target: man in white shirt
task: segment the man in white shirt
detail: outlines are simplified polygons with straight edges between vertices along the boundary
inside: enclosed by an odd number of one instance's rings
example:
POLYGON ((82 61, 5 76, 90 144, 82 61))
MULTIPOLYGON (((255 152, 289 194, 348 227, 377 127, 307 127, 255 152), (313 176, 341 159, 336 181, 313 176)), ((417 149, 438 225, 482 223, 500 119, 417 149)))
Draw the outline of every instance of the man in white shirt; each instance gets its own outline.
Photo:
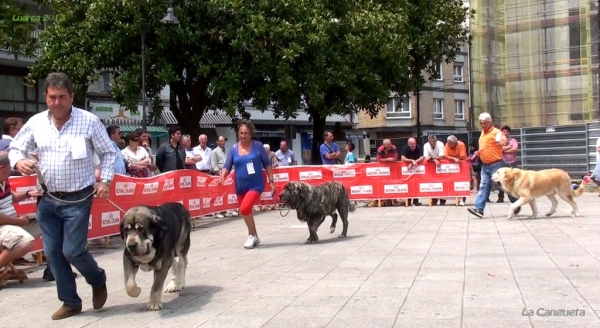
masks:
POLYGON ((424 161, 433 161, 438 167, 441 165, 440 160, 444 158, 444 151, 445 145, 440 141, 438 141, 436 135, 430 135, 428 139, 428 143, 425 144, 423 150, 424 161))
POLYGON ((207 135, 203 134, 199 136, 199 145, 193 148, 194 155, 199 156, 201 158, 196 164, 196 168, 200 171, 207 174, 211 174, 211 162, 210 162, 212 150, 207 146, 207 135))
POLYGON ((280 142, 280 146, 279 151, 275 152, 275 156, 279 164, 279 166, 288 166, 297 165, 297 160, 296 162, 295 156, 292 150, 288 149, 287 143, 285 140, 280 142))
MULTIPOLYGON (((430 135, 428 138, 428 143, 425 144, 423 150, 424 162, 432 161, 439 167, 441 164, 440 160, 444 158, 445 154, 445 145, 440 141, 439 141, 435 135, 430 135)), ((432 205, 437 205, 439 199, 440 205, 445 205, 446 201, 445 199, 441 199, 433 198, 432 201, 432 205)))

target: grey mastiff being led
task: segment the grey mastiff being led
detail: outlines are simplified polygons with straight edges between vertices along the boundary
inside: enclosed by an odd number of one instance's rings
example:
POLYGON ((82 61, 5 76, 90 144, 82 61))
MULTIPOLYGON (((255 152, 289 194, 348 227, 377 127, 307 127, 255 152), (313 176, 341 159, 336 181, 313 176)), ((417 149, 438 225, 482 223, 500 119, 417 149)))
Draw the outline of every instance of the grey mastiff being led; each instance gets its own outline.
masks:
POLYGON ((132 297, 139 297, 141 290, 134 279, 139 267, 144 271, 154 270, 154 278, 149 301, 147 309, 151 311, 162 309, 161 298, 164 284, 170 267, 174 278, 163 291, 169 293, 181 291, 185 286, 185 274, 188 262, 187 256, 190 246, 191 218, 187 209, 179 203, 166 203, 159 206, 137 206, 130 209, 126 212, 120 226, 121 237, 125 240, 125 246, 123 258, 125 283, 127 294, 132 297))
POLYGON ((346 189, 343 184, 333 181, 327 182, 320 185, 314 186, 307 183, 294 181, 287 183, 279 196, 281 200, 284 204, 297 211, 297 219, 308 224, 309 232, 309 237, 304 243, 316 243, 318 239, 317 231, 320 226, 328 215, 332 217, 332 223, 330 227, 330 233, 335 232, 338 215, 336 209, 343 223, 343 228, 342 233, 337 237, 346 238, 348 227, 348 214, 356 209, 350 200, 346 189))

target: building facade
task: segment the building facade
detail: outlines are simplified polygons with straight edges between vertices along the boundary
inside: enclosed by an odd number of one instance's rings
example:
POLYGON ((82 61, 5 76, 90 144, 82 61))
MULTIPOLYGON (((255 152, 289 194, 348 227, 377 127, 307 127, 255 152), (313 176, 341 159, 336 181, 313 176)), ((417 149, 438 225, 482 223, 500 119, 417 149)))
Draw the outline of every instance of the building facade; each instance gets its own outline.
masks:
POLYGON ((473 99, 474 113, 489 112, 499 124, 517 127, 568 125, 598 120, 598 0, 506 0, 502 1, 472 0, 471 7, 476 10, 475 18, 471 25, 473 38, 472 54, 473 99))
MULTIPOLYGON (((43 80, 38 82, 33 88, 25 86, 25 78, 29 72, 28 68, 35 60, 35 58, 30 58, 20 57, 16 60, 10 48, 4 47, 0 47, 0 125, 3 125, 5 119, 9 117, 20 117, 26 119, 41 111, 46 109, 44 92, 43 87, 43 80)), ((17 2, 25 4, 27 9, 27 14, 33 16, 41 16, 51 13, 44 8, 40 8, 34 1, 28 1, 22 0, 17 2)), ((52 23, 40 21, 37 26, 37 29, 32 32, 32 37, 36 38, 52 23)))
MULTIPOLYGON (((439 134, 443 135, 465 133, 470 125, 469 68, 468 47, 463 47, 462 52, 458 54, 453 62, 449 64, 443 63, 439 65, 440 76, 436 80, 426 83, 421 89, 419 103, 419 110, 417 110, 416 95, 412 94, 408 97, 391 96, 386 107, 381 109, 376 117, 372 118, 364 112, 358 112, 358 130, 367 133, 369 137, 368 146, 368 152, 372 157, 376 152, 377 147, 381 145, 383 139, 389 138, 399 149, 406 144, 408 138, 417 136, 417 120, 421 121, 419 130, 421 137, 431 134, 439 134)), ((425 139, 421 138, 421 142, 425 139)))

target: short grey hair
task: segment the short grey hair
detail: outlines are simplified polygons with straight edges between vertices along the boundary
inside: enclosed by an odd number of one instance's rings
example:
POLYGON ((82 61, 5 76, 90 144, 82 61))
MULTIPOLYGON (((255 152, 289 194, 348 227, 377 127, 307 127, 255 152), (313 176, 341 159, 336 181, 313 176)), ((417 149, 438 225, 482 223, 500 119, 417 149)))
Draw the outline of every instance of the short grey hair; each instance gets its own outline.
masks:
POLYGON ((6 151, 0 151, 0 165, 5 166, 10 166, 9 153, 6 151))
POLYGON ((183 140, 183 138, 189 138, 191 141, 191 136, 189 134, 185 134, 181 136, 183 140))
POLYGON ((453 143, 457 142, 457 140, 456 136, 452 135, 451 135, 447 137, 447 142, 449 143, 453 143))
POLYGON ((492 120, 492 118, 490 114, 486 112, 484 112, 479 115, 479 120, 482 121, 486 121, 491 122, 492 120))
POLYGON ((47 94, 49 87, 58 88, 63 88, 67 90, 70 95, 74 93, 73 85, 69 77, 65 73, 59 72, 49 73, 44 82, 44 89, 47 94))
POLYGON ((270 150, 270 145, 269 144, 265 144, 263 145, 266 150, 270 150))
POLYGON ((436 135, 429 135, 428 138, 428 140, 437 140, 437 139, 436 135))

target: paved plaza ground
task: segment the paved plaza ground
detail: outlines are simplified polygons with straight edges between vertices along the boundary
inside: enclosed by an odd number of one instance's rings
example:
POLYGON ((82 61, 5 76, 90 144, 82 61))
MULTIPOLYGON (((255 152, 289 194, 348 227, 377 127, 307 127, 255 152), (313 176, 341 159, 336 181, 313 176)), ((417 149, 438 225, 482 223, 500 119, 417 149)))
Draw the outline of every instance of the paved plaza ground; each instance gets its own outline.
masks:
MULTIPOLYGON (((256 218, 261 245, 251 251, 242 247, 246 237, 246 227, 240 218, 211 223, 193 230, 187 277, 187 288, 179 294, 163 294, 164 310, 149 313, 145 309, 149 296, 152 274, 140 271, 137 280, 143 291, 139 298, 128 297, 124 289, 121 245, 110 249, 95 246, 90 250, 107 273, 109 297, 104 309, 95 312, 91 305, 91 289, 80 275, 77 279, 80 295, 84 301, 84 313, 58 322, 50 320, 50 315, 61 306, 56 296, 55 283, 41 281, 43 266, 27 270, 30 279, 23 284, 12 281, 0 291, 0 314, 3 327, 127 327, 221 327, 307 328, 318 327, 487 327, 600 327, 600 242, 599 199, 595 194, 587 193, 577 199, 581 214, 580 220, 571 218, 569 205, 559 199, 558 212, 550 219, 524 220, 531 210, 527 205, 517 221, 506 221, 507 204, 490 204, 486 209, 486 219, 479 219, 467 214, 466 207, 442 206, 359 208, 351 214, 348 239, 337 239, 342 222, 334 235, 328 234, 329 219, 320 227, 320 244, 302 245, 308 234, 306 226, 297 221, 293 211, 283 218, 278 211, 258 213, 256 218), (577 316, 545 316, 541 309, 566 311, 577 316)), ((544 214, 551 204, 545 199, 537 201, 540 212, 544 214)), ((119 238, 113 238, 114 243, 122 244, 119 238)))

